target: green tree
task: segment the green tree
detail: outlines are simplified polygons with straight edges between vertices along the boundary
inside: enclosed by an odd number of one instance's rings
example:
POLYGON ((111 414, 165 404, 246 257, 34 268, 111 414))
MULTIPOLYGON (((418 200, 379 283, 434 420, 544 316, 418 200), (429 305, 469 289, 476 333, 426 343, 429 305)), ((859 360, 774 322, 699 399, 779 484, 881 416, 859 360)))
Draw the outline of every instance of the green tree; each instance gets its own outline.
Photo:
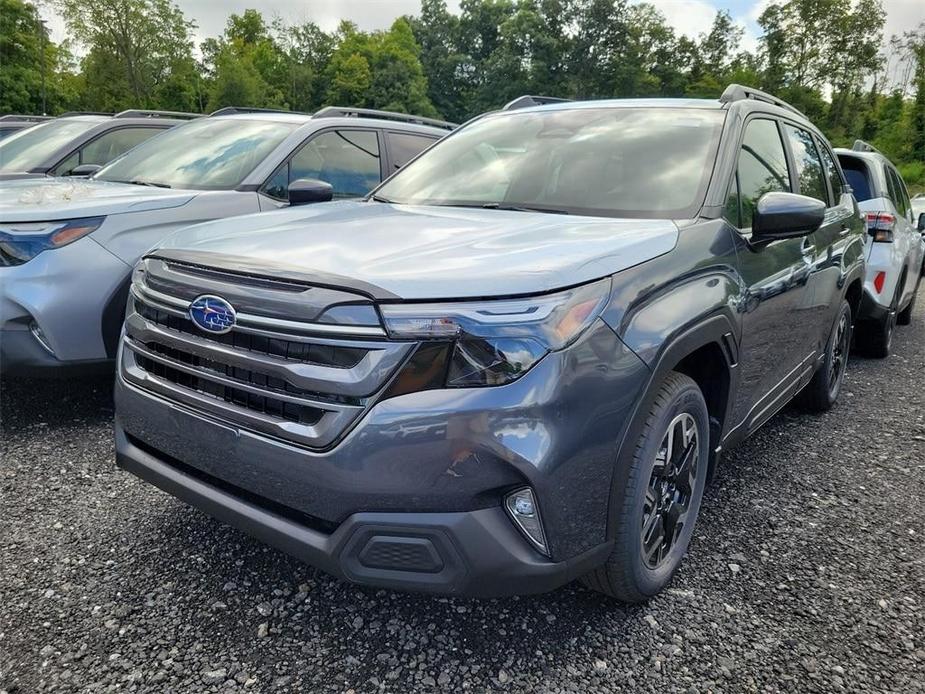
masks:
MULTIPOLYGON (((58 0, 57 5, 67 24, 69 34, 88 51, 82 65, 85 86, 97 107, 109 110, 133 107, 157 107, 159 95, 182 93, 175 87, 165 90, 164 86, 176 71, 191 74, 193 63, 191 33, 196 24, 186 19, 178 7, 168 0, 58 0)), ((190 106, 190 101, 179 106, 190 106)))

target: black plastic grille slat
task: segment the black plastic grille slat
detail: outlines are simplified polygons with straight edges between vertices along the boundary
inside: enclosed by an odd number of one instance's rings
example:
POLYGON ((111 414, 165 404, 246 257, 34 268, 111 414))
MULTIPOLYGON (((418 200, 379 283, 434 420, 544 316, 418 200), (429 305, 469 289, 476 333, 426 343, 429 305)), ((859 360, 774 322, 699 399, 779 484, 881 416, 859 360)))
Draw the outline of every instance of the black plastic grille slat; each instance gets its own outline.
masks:
POLYGON ((366 349, 314 343, 309 343, 272 338, 235 331, 223 334, 209 334, 197 328, 190 318, 182 317, 154 308, 135 299, 134 306, 136 312, 150 322, 165 328, 245 351, 273 356, 298 362, 314 365, 348 369, 357 365, 367 353, 366 349))
MULTIPOLYGON (((136 352, 135 357, 137 365, 146 372, 180 386, 224 401, 255 412, 309 426, 319 422, 324 413, 322 409, 283 401, 273 398, 271 393, 265 396, 252 394, 246 391, 192 375, 157 361, 136 352)), ((192 359, 199 359, 191 355, 184 355, 192 359)))

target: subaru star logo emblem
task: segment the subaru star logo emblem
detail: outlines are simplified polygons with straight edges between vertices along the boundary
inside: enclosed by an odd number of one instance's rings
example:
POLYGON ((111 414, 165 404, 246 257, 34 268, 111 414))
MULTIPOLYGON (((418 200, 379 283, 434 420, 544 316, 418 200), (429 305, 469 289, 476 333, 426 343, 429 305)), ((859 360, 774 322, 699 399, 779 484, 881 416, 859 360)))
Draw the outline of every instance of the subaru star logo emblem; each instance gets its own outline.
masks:
POLYGON ((230 303, 220 297, 209 295, 201 295, 190 304, 189 313, 191 320, 201 329, 207 332, 218 334, 223 334, 229 332, 235 324, 236 318, 236 312, 230 303))

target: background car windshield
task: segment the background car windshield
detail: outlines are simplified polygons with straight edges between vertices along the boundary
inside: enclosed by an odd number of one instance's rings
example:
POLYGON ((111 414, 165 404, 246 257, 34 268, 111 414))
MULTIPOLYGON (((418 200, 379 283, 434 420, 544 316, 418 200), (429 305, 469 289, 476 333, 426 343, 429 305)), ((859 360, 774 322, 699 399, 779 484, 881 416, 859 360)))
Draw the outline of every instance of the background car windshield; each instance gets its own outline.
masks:
POLYGON ((125 182, 142 182, 174 188, 199 189, 230 189, 236 186, 287 136, 297 127, 298 123, 237 119, 212 119, 204 118, 172 129, 143 143, 101 170, 95 177, 99 180, 125 182))
POLYGON ((80 119, 65 118, 33 126, 3 140, 0 144, 0 172, 25 172, 47 164, 48 157, 74 139, 100 123, 103 119, 86 120, 80 119))
POLYGON ((473 206, 525 207, 599 216, 652 217, 691 217, 699 209, 713 166, 713 159, 724 117, 722 111, 660 107, 656 108, 582 108, 493 115, 476 122, 441 142, 378 189, 376 195, 395 203, 473 206))

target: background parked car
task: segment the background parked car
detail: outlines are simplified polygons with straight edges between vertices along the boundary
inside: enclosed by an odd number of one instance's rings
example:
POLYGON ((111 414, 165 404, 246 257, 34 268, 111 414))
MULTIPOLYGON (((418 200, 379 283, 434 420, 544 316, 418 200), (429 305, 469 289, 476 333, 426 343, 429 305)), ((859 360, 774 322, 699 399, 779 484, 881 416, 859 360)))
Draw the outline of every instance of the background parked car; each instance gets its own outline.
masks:
POLYGON ((0 140, 1 140, 24 129, 31 127, 38 123, 50 120, 52 117, 15 114, 0 115, 0 140))
POLYGON ((326 108, 313 115, 230 108, 170 130, 130 151, 88 179, 55 179, 11 181, 0 186, 0 267, 0 327, 0 371, 16 375, 56 367, 99 365, 114 357, 123 316, 131 267, 143 252, 174 230, 198 222, 275 209, 297 203, 365 195, 385 177, 448 132, 452 124, 405 115, 349 109, 326 108))
POLYGON ((101 114, 68 114, 22 131, 0 142, 0 181, 13 179, 49 176, 88 175, 135 146, 161 132, 201 115, 162 111, 127 110, 115 115, 101 114))
POLYGON ((876 149, 858 139, 852 149, 837 149, 836 153, 861 209, 865 213, 868 231, 867 248, 867 269, 864 294, 856 329, 856 344, 867 356, 886 357, 889 353, 896 324, 905 325, 910 323, 923 263, 923 243, 904 181, 892 163, 876 149))

